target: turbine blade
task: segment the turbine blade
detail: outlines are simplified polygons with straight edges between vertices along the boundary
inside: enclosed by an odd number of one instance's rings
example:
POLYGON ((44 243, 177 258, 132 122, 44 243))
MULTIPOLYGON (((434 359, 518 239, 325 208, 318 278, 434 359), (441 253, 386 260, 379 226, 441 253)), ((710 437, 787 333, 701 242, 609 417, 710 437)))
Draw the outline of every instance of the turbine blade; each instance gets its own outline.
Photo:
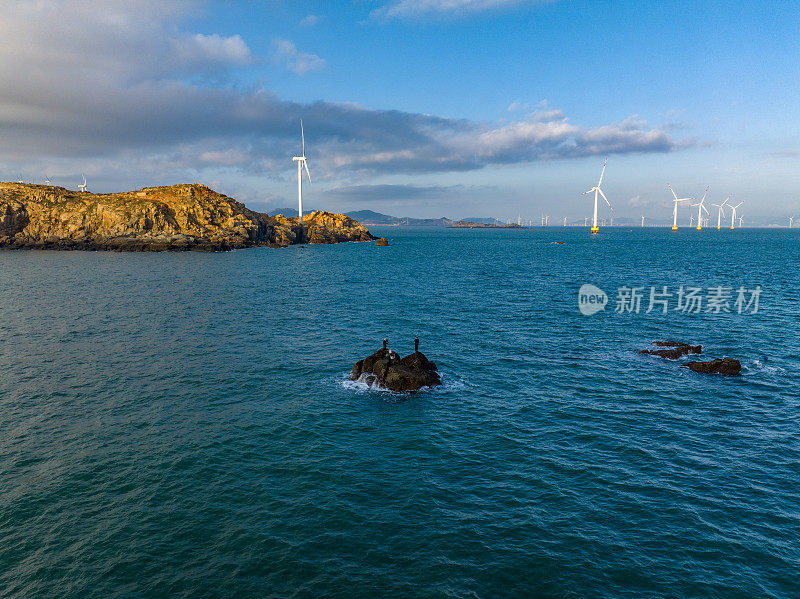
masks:
POLYGON ((303 127, 302 118, 300 121, 301 126, 301 130, 302 150, 302 154, 301 154, 304 158, 305 154, 304 145, 304 131, 303 127))
POLYGON ((602 169, 600 178, 597 187, 599 188, 602 182, 603 177, 607 162, 607 157, 604 162, 603 169, 602 169))
POLYGON ((602 191, 598 186, 597 192, 598 191, 603 198, 611 209, 612 213, 614 213, 613 207, 612 206, 602 191))
POLYGON ((680 201, 677 197, 676 193, 674 191, 671 187, 672 186, 668 184, 668 187, 672 193, 675 199, 675 201, 680 201))
POLYGON ((307 166, 307 161, 305 160, 303 160, 303 164, 308 177, 309 183, 311 183, 311 179, 309 170, 307 166))
POLYGON ((586 195, 593 192, 594 191, 594 187, 593 189, 591 189, 581 194, 582 195, 586 195))

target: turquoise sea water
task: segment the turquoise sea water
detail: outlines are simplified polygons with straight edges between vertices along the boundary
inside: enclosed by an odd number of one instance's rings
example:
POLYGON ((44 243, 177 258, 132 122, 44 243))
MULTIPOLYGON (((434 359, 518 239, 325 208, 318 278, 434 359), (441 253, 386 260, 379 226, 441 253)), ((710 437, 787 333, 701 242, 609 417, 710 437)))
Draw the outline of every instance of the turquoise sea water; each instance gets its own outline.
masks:
POLYGON ((513 230, 376 229, 391 240, 388 248, 362 244, 208 253, 135 254, 25 251, 0 253, 0 597, 800 597, 800 338, 798 334, 800 230, 679 231, 615 228, 590 238, 585 229, 513 230), (617 288, 624 286, 721 287, 763 288, 758 313, 645 313, 614 313, 617 288), (345 380, 352 363, 377 349, 385 336, 400 354, 411 352, 415 334, 445 377, 442 389, 404 396, 370 390, 345 380), (732 356, 743 363, 742 377, 703 376, 636 351, 659 337, 700 343, 707 358, 732 356), (592 282, 610 295, 606 310, 587 318, 578 311, 578 287, 592 282))

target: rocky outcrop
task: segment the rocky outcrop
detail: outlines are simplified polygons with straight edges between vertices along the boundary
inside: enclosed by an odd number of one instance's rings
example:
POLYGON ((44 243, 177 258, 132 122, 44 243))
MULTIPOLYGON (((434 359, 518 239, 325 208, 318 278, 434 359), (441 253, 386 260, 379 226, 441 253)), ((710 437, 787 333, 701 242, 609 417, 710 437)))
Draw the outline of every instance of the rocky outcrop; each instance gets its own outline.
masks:
POLYGON ((435 364, 427 359, 425 355, 417 351, 403 358, 389 348, 383 348, 366 358, 357 362, 352 368, 351 380, 359 380, 373 386, 377 386, 399 392, 417 391, 424 387, 433 387, 442 383, 435 364))
POLYGON ((203 185, 193 184, 146 188, 132 192, 101 194, 71 191, 60 187, 0 182, 0 248, 86 249, 94 250, 145 251, 178 250, 225 250, 258 246, 281 247, 299 243, 322 244, 349 241, 371 241, 375 239, 364 226, 346 215, 315 211, 304 217, 302 225, 294 218, 255 212, 234 199, 218 193, 203 185))
POLYGON ((669 359, 676 360, 685 355, 690 354, 700 354, 702 351, 702 345, 693 346, 682 342, 670 341, 653 341, 652 344, 659 347, 667 348, 669 349, 647 350, 640 350, 639 354, 654 355, 669 359))
POLYGON ((388 246, 388 239, 384 238, 379 238, 376 242, 376 246, 388 246))
POLYGON ((695 372, 707 374, 740 375, 741 371, 741 364, 738 360, 730 358, 725 358, 721 359, 716 359, 709 361, 689 361, 681 366, 690 369, 695 372))

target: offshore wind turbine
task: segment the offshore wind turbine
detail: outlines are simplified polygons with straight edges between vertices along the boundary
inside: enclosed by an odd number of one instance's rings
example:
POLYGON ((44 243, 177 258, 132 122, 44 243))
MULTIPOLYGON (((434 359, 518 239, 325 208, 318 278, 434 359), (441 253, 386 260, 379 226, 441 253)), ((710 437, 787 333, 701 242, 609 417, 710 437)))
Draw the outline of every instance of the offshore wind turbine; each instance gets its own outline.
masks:
POLYGON ((298 215, 299 223, 302 224, 303 215, 302 204, 302 171, 304 167, 308 177, 309 183, 311 183, 310 173, 307 166, 307 161, 304 148, 304 133, 302 121, 300 121, 301 127, 301 133, 302 151, 301 156, 294 156, 292 160, 297 162, 298 176, 298 215))
POLYGON ((668 187, 672 193, 674 197, 673 220, 672 231, 678 231, 677 222, 677 213, 678 203, 684 201, 689 201, 696 198, 691 197, 683 198, 678 198, 675 192, 668 183, 668 187))
POLYGON ((607 162, 607 158, 604 163, 600 178, 597 185, 580 195, 587 195, 594 191, 594 200, 593 223, 591 230, 592 235, 599 232, 599 228, 597 223, 598 207, 598 194, 601 195, 606 202, 613 213, 613 208, 600 187, 606 166, 607 162))
POLYGON ((644 224, 645 218, 643 215, 641 218, 641 226, 643 229, 645 225, 644 224))
POLYGON ((708 191, 708 187, 707 187, 702 198, 700 202, 696 204, 691 204, 698 207, 698 214, 697 225, 696 229, 699 231, 702 230, 703 224, 703 216, 702 212, 704 211, 709 214, 708 210, 705 208, 704 203, 708 191))
POLYGON ((736 217, 736 210, 737 210, 739 206, 741 206, 743 202, 741 202, 735 206, 731 206, 732 212, 731 222, 731 226, 730 228, 732 231, 735 227, 734 228, 736 217))
POLYGON ((793 221, 794 217, 790 216, 788 217, 789 223, 789 227, 791 230, 793 223, 793 221))
POLYGON ((731 196, 729 195, 722 204, 712 204, 712 206, 718 207, 718 217, 717 230, 720 230, 721 226, 721 219, 724 214, 724 207, 727 203, 731 196))

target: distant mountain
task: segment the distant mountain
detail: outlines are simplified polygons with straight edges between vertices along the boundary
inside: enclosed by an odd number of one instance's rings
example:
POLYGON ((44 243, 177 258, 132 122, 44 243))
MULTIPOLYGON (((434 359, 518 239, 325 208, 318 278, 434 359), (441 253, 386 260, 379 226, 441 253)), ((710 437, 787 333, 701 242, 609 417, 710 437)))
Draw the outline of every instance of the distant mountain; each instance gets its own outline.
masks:
POLYGON ((387 215, 370 210, 361 210, 357 211, 348 212, 347 215, 361 223, 371 225, 398 225, 402 219, 393 216, 387 215))
POLYGON ((366 225, 403 226, 439 226, 446 227, 452 225, 454 221, 445 217, 434 219, 424 219, 405 217, 397 217, 380 213, 370 210, 362 210, 345 213, 360 223, 366 225))
MULTIPOLYGON (((281 214, 288 218, 297 217, 298 213, 297 208, 275 208, 269 209, 266 213, 272 216, 277 214, 281 214)), ((304 209, 304 214, 312 211, 304 209)))
MULTIPOLYGON (((344 213, 348 216, 367 226, 429 226, 450 227, 457 221, 446 217, 436 218, 426 218, 398 217, 364 209, 344 213)), ((471 217, 471 218, 460 219, 465 222, 480 223, 494 225, 504 225, 504 222, 492 217, 471 217)), ((274 208, 267 211, 268 215, 282 214, 287 217, 297 217, 297 208, 274 208)), ((312 211, 304 209, 304 214, 312 211)))

